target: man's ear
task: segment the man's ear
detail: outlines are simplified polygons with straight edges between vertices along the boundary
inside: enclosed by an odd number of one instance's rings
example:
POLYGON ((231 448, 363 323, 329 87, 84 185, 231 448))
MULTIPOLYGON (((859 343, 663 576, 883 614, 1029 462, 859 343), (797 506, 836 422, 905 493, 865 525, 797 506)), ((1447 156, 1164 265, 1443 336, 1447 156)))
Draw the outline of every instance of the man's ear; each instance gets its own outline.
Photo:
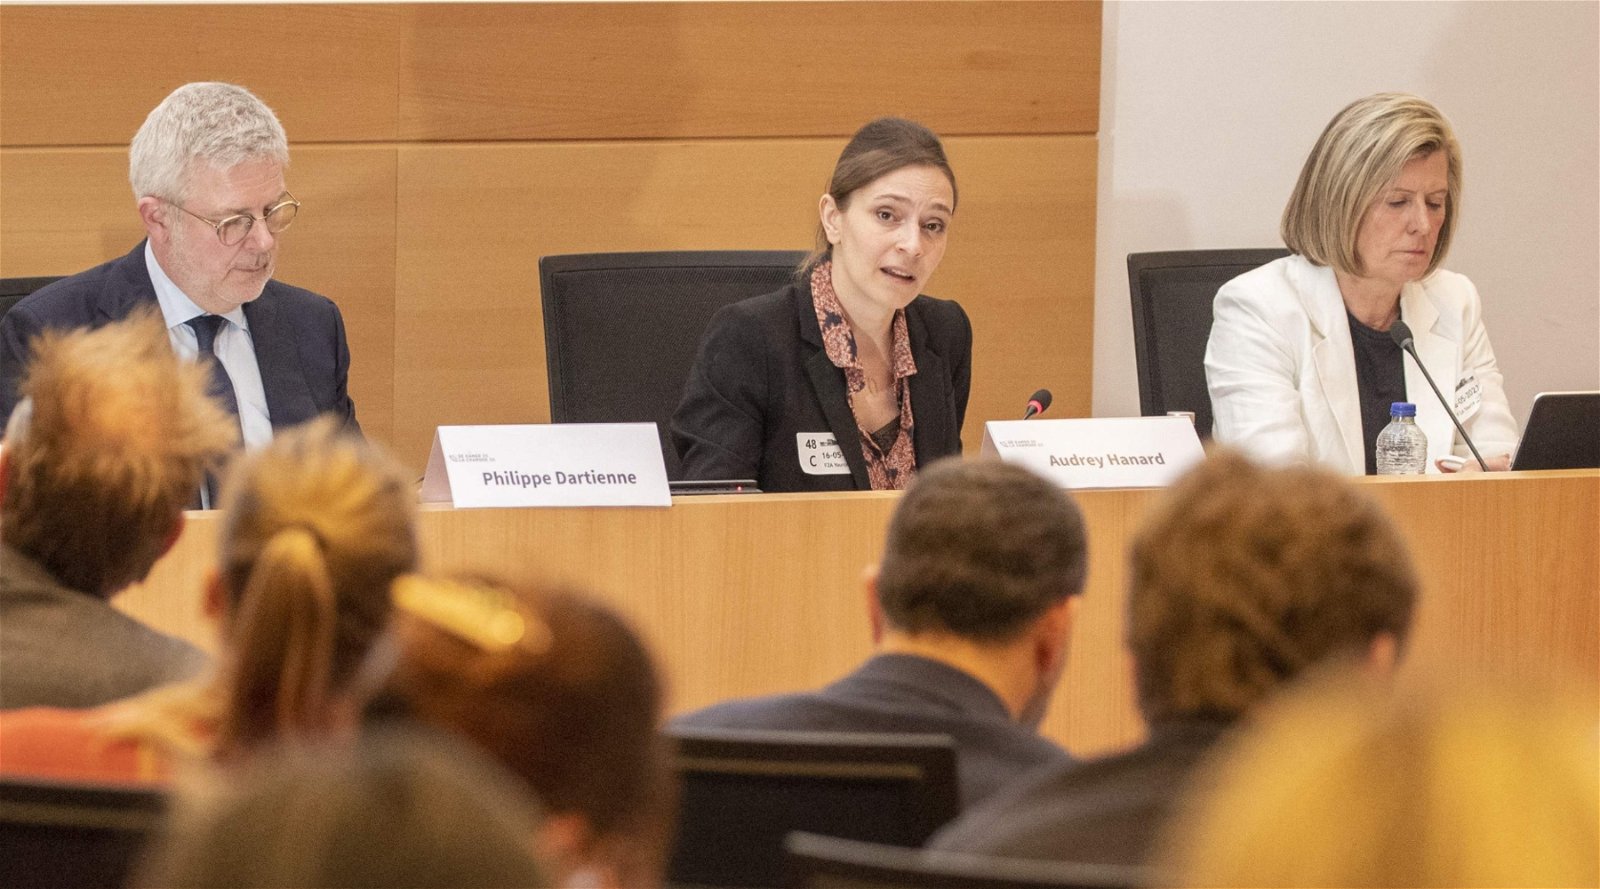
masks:
POLYGON ((1044 675, 1057 674, 1064 666, 1069 648, 1070 635, 1074 626, 1081 597, 1073 594, 1046 610, 1035 624, 1033 633, 1035 667, 1044 675))
POLYGON ((137 200, 137 210, 148 237, 151 241, 164 247, 171 239, 171 230, 169 224, 169 214, 161 199, 151 196, 144 196, 137 200))
POLYGON ((873 564, 863 569, 862 582, 866 598, 871 640, 875 647, 881 643, 886 627, 886 623, 878 593, 879 565, 873 564))
POLYGON ((186 524, 186 513, 179 511, 161 546, 160 555, 165 556, 172 548, 181 536, 186 524))

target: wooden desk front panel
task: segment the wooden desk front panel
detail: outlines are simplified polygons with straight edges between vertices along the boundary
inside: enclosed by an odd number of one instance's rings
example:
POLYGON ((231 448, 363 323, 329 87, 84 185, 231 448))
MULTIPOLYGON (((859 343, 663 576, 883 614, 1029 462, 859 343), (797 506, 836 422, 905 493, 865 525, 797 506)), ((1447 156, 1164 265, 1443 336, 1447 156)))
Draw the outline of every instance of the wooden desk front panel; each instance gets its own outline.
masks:
MULTIPOLYGON (((420 526, 429 568, 471 567, 565 579, 591 590, 634 620, 665 667, 674 712, 737 696, 816 687, 847 671, 871 650, 860 570, 880 555, 882 533, 897 498, 890 494, 863 494, 680 498, 671 509, 426 510, 420 526)), ((1364 486, 1386 506, 1412 547, 1424 586, 1405 671, 1464 681, 1483 671, 1517 682, 1575 684, 1582 701, 1596 701, 1600 648, 1600 472, 1561 472, 1440 480, 1368 480, 1364 486)), ((1080 491, 1091 542, 1089 581, 1067 673, 1042 730, 1080 754, 1123 746, 1141 735, 1122 638, 1126 544, 1157 491, 1080 491)), ((214 648, 211 629, 199 617, 199 581, 211 560, 217 524, 213 515, 193 514, 184 536, 146 584, 119 597, 121 607, 158 626, 214 648)))

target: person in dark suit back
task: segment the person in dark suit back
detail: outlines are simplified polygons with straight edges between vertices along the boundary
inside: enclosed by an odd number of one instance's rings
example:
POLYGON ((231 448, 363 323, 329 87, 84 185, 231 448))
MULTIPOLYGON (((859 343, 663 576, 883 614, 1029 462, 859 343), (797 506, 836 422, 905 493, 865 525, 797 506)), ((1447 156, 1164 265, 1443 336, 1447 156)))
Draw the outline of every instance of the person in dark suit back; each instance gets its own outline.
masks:
POLYGON ((1389 674, 1410 626, 1418 585, 1407 548, 1378 505, 1332 472, 1308 467, 1265 469, 1232 452, 1220 451, 1182 478, 1147 519, 1132 543, 1126 639, 1133 660, 1139 705, 1150 732, 1147 741, 1132 750, 1077 765, 1046 767, 948 826, 929 842, 934 849, 1008 857, 1119 865, 1145 865, 1159 831, 1198 763, 1238 719, 1311 667, 1350 658, 1379 676, 1389 674))
POLYGON ((175 542, 183 526, 184 508, 207 466, 220 460, 237 441, 237 429, 221 407, 205 396, 206 374, 200 367, 180 362, 170 349, 164 327, 152 310, 92 331, 51 332, 40 339, 22 384, 23 400, 9 418, 0 459, 0 708, 94 706, 192 675, 206 666, 204 654, 186 642, 161 634, 112 608, 111 595, 144 578, 157 559, 175 542))
POLYGON ((1035 732, 1065 664, 1069 632, 1086 575, 1086 538, 1081 513, 1065 491, 1023 468, 989 460, 965 462, 949 457, 923 470, 900 502, 891 521, 881 565, 867 573, 867 600, 876 654, 854 672, 818 691, 721 703, 674 720, 678 727, 857 732, 940 733, 955 739, 962 806, 978 803, 1030 769, 1069 762, 1067 753, 1035 732))
POLYGON ((281 236, 294 219, 301 205, 286 188, 289 143, 272 110, 244 88, 222 83, 191 83, 178 88, 153 110, 130 143, 130 180, 147 237, 127 255, 42 288, 19 302, 0 321, 0 417, 12 412, 33 339, 44 330, 101 326, 147 306, 162 315, 173 350, 183 358, 203 361, 211 373, 212 393, 235 412, 245 445, 262 445, 278 430, 329 412, 356 428, 355 410, 347 392, 349 355, 341 313, 328 298, 272 280, 281 236))

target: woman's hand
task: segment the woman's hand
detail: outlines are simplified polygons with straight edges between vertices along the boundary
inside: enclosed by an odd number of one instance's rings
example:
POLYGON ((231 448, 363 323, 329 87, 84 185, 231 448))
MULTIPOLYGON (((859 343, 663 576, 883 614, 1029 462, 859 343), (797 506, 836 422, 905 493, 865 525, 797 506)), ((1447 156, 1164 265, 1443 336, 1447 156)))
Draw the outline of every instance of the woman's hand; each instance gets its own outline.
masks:
MULTIPOLYGON (((1472 472, 1482 471, 1476 459, 1468 459, 1463 461, 1459 458, 1446 457, 1436 460, 1436 465, 1441 473, 1472 472)), ((1488 471, 1509 471, 1511 463, 1511 457, 1510 453, 1506 453, 1485 459, 1488 471)))

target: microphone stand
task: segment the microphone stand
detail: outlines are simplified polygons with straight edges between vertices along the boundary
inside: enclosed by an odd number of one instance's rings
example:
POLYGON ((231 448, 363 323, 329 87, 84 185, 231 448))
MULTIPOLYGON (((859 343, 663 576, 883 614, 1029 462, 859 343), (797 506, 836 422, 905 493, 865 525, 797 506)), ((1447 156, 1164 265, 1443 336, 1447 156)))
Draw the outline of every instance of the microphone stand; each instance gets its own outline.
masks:
POLYGON ((1409 328, 1406 328, 1404 337, 1400 344, 1401 348, 1411 356, 1455 426, 1482 470, 1488 472, 1488 467, 1475 445, 1431 376, 1415 349, 1413 337, 1409 335, 1409 328))

